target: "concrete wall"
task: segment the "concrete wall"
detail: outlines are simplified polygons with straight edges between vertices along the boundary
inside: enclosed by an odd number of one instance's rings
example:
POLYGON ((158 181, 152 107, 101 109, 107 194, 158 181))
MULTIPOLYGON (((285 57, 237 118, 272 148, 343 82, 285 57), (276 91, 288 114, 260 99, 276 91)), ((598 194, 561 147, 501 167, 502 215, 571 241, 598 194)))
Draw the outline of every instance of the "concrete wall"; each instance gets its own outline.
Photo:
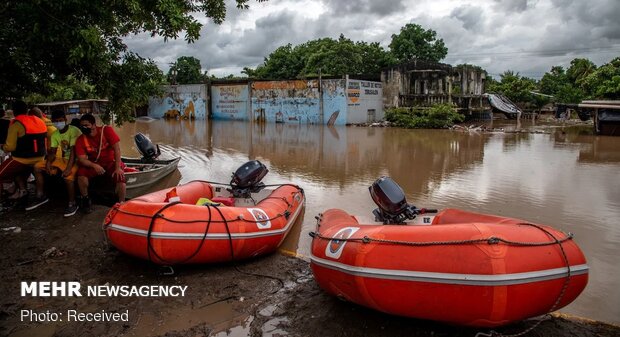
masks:
MULTIPOLYGON (((347 122, 347 100, 345 93, 346 79, 328 79, 321 82, 322 87, 321 87, 323 98, 323 125, 345 125, 347 122)), ((320 110, 316 112, 320 114, 320 110)))
MULTIPOLYGON (((269 123, 343 125, 350 123, 362 123, 384 119, 382 99, 382 84, 378 82, 342 79, 323 79, 319 89, 319 79, 308 80, 258 81, 239 84, 214 83, 210 86, 212 119, 253 121, 262 120, 269 123)), ((207 116, 205 102, 207 98, 205 85, 165 86, 165 94, 161 97, 154 97, 149 100, 148 115, 155 118, 183 116, 193 113, 196 118, 203 119, 207 116)))
POLYGON ((249 120, 250 103, 249 88, 248 84, 237 84, 235 85, 213 85, 211 88, 211 95, 212 101, 211 105, 212 109, 212 119, 233 120, 249 120))
POLYGON ((363 123, 371 123, 384 119, 383 106, 383 93, 382 84, 378 82, 355 80, 349 80, 347 82, 347 118, 346 123, 350 124, 363 123))
POLYGON ((262 120, 268 122, 287 123, 320 124, 319 113, 320 96, 318 80, 289 80, 287 81, 264 81, 251 83, 251 120, 262 120))
POLYGON ((207 119, 207 113, 206 104, 208 97, 206 85, 202 84, 197 84, 193 85, 171 85, 163 87, 164 93, 162 97, 153 97, 149 99, 148 116, 155 118, 161 118, 167 115, 171 117, 177 116, 184 117, 192 116, 197 119, 207 119))

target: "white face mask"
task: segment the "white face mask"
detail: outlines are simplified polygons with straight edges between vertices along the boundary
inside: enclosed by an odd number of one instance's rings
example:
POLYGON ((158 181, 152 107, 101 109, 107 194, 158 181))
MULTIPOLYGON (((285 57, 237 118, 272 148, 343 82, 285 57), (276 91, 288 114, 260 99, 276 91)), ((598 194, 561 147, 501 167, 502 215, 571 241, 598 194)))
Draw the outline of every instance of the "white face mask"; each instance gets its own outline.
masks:
POLYGON ((55 122, 53 123, 55 127, 59 130, 63 129, 66 125, 66 122, 62 121, 60 122, 55 122))

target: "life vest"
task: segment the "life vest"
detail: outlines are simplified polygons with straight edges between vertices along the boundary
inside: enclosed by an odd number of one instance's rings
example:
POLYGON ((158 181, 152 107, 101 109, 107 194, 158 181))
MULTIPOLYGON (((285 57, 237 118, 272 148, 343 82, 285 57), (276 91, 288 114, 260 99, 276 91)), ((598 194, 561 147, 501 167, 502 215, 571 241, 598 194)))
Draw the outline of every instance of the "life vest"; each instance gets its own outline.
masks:
POLYGON ((19 115, 15 117, 15 121, 19 122, 24 126, 25 132, 24 136, 17 138, 16 150, 12 152, 12 156, 19 158, 27 158, 40 157, 46 155, 47 143, 47 127, 44 121, 35 116, 25 115, 19 115))

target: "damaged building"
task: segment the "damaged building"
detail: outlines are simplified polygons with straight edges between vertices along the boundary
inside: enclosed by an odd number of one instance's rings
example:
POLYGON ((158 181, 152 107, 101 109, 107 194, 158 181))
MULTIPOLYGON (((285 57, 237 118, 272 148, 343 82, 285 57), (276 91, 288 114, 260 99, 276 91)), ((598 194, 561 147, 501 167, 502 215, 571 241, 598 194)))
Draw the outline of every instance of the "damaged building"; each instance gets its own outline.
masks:
POLYGON ((455 67, 447 64, 418 60, 411 61, 383 70, 381 74, 381 79, 383 86, 383 96, 385 108, 400 107, 428 107, 441 103, 450 103, 455 104, 458 110, 467 115, 474 115, 487 114, 491 112, 484 94, 485 90, 486 72, 479 67, 467 65, 463 65, 455 67))

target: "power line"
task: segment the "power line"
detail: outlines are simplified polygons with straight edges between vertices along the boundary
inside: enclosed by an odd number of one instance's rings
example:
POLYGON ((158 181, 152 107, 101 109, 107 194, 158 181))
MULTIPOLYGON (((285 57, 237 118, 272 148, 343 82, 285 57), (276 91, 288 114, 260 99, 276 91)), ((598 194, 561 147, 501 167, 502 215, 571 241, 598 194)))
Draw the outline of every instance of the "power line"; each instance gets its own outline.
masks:
POLYGON ((598 47, 578 48, 566 49, 544 50, 516 51, 498 52, 485 52, 475 53, 449 54, 448 58, 449 57, 472 56, 500 55, 510 55, 529 54, 533 54, 530 56, 545 55, 551 55, 559 53, 568 53, 584 51, 592 51, 599 50, 603 53, 620 52, 620 45, 616 45, 614 46, 604 46, 598 47))

